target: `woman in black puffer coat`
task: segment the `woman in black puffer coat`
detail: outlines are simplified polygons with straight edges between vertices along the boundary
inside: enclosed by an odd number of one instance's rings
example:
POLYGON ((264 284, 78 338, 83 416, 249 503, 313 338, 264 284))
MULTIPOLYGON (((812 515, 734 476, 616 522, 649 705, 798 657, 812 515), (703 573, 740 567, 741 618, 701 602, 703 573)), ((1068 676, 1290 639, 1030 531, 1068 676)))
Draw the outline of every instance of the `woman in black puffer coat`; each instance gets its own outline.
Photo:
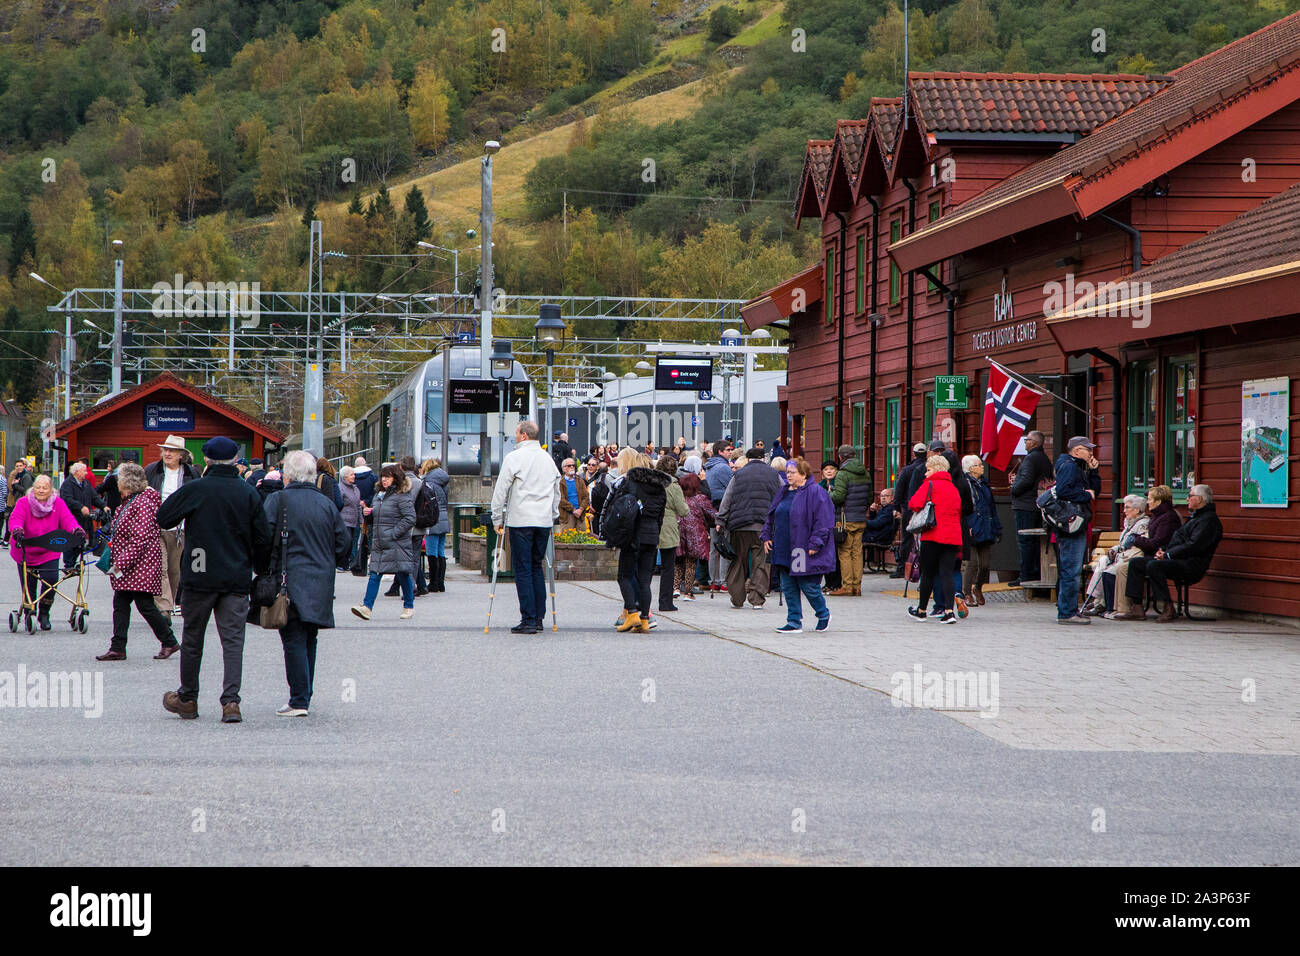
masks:
POLYGON ((618 455, 619 485, 611 495, 631 493, 635 495, 641 506, 634 545, 619 549, 618 580, 623 597, 625 614, 616 630, 646 633, 650 630, 651 581, 658 552, 659 537, 666 506, 666 489, 673 479, 670 475, 651 468, 647 456, 627 447, 618 455))

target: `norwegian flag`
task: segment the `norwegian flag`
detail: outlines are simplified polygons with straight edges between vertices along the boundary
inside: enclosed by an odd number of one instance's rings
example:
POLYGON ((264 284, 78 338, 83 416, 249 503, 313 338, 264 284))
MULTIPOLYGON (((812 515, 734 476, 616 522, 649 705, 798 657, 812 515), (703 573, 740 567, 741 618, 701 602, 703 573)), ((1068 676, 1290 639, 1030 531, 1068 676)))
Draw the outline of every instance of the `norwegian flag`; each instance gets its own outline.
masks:
POLYGON ((996 363, 991 364, 982 424, 981 455, 989 466, 1004 471, 1007 467, 1020 437, 1025 431, 1043 393, 1036 391, 1013 378, 1004 368, 996 363))

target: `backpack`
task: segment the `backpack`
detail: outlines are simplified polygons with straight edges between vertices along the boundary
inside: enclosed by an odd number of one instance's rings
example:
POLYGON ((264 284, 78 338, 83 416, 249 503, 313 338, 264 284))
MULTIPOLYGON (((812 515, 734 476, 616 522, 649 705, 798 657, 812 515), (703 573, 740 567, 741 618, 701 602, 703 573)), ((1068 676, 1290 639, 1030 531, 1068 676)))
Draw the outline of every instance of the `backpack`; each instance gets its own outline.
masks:
POLYGON ((422 530, 430 528, 437 524, 439 520, 439 510, 437 498, 428 485, 422 482, 415 500, 415 509, 416 515, 415 528, 422 530))
POLYGON ((1084 527, 1086 520, 1082 510, 1077 504, 1059 499, 1054 484, 1037 497, 1037 504, 1040 509, 1045 527, 1060 537, 1077 535, 1084 527))
POLYGON ((607 548, 619 549, 633 546, 636 542, 639 520, 642 504, 633 491, 627 485, 629 480, 625 479, 610 495, 601 514, 601 532, 607 548))

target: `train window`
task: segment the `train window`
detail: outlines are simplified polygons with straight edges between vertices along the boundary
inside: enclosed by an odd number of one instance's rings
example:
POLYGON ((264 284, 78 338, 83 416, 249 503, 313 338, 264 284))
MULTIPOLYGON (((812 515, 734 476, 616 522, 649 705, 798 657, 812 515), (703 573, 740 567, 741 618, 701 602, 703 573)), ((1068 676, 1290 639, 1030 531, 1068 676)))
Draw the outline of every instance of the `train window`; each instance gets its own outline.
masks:
POLYGON ((440 434, 442 429, 442 391, 430 391, 426 393, 425 432, 433 434, 440 434))

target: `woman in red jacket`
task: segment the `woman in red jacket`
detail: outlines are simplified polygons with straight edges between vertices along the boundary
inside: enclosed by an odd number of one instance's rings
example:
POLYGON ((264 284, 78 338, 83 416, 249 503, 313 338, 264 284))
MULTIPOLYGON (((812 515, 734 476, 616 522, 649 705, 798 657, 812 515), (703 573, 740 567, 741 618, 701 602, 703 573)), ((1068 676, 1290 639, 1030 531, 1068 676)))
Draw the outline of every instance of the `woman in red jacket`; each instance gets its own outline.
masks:
POLYGON ((908 617, 921 622, 927 618, 926 608, 933 590, 936 612, 940 614, 941 623, 948 624, 957 622, 953 610, 953 570, 962 546, 961 496, 953 483, 948 460, 941 454, 931 454, 926 461, 926 476, 907 504, 911 511, 917 512, 933 501, 936 526, 920 534, 919 562, 921 571, 918 605, 908 608, 908 617))

